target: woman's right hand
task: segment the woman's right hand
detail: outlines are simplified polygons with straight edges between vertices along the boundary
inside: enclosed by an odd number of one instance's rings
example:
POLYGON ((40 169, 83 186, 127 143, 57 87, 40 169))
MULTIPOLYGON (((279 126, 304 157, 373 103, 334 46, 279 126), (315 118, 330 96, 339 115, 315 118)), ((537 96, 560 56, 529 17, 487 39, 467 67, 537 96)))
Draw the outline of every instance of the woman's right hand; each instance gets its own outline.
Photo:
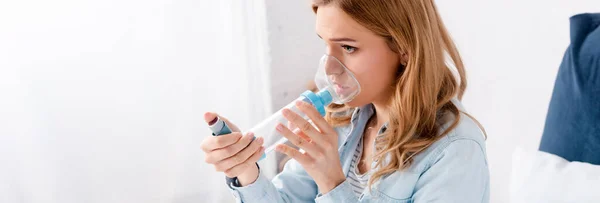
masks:
MULTIPOLYGON (((214 166, 217 172, 224 172, 226 176, 232 178, 237 177, 240 184, 244 186, 251 184, 258 178, 259 172, 256 163, 260 158, 264 152, 264 148, 262 145, 264 141, 262 137, 254 139, 254 135, 250 133, 243 135, 237 127, 231 123, 226 118, 220 117, 231 129, 233 133, 216 136, 209 136, 202 141, 201 146, 202 149, 205 153, 205 162, 214 166)), ((204 115, 205 120, 208 123, 215 119, 218 115, 215 113, 208 113, 204 115)))

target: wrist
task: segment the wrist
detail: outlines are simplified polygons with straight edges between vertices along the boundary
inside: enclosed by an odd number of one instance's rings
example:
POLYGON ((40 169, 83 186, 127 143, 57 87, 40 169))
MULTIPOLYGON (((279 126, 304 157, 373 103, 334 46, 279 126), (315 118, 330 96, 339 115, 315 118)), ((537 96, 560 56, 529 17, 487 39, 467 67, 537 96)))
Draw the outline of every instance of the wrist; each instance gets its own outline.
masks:
POLYGON ((258 179, 259 173, 259 168, 257 164, 255 165, 248 168, 250 169, 248 169, 237 177, 239 184, 241 187, 249 185, 253 183, 258 179))
POLYGON ((319 184, 316 185, 318 185, 319 191, 321 194, 325 194, 329 192, 334 189, 346 180, 344 175, 342 174, 340 177, 338 174, 337 178, 332 178, 326 181, 319 184))

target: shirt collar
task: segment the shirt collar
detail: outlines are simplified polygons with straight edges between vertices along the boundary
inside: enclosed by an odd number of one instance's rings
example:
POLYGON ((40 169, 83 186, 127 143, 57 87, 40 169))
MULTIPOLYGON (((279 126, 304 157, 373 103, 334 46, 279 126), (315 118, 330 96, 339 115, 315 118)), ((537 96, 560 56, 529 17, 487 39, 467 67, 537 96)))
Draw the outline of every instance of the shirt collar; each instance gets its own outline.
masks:
MULTIPOLYGON (((354 126, 356 120, 360 119, 364 119, 366 120, 370 119, 373 115, 375 111, 373 104, 369 103, 369 104, 356 108, 353 113, 352 116, 351 120, 354 126)), ((389 122, 387 122, 379 129, 378 134, 379 135, 383 133, 387 130, 389 122)))

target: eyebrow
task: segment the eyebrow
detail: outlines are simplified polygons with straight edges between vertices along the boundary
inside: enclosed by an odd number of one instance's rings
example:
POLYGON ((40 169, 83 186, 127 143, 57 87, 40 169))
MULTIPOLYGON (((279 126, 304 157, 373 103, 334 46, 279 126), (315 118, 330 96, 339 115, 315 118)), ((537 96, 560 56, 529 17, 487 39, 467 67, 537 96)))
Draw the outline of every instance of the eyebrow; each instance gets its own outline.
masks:
MULTIPOLYGON (((356 40, 349 38, 344 37, 342 38, 334 38, 330 39, 330 41, 337 42, 356 42, 356 40)), ((317 35, 318 37, 322 39, 322 38, 318 33, 317 35)))

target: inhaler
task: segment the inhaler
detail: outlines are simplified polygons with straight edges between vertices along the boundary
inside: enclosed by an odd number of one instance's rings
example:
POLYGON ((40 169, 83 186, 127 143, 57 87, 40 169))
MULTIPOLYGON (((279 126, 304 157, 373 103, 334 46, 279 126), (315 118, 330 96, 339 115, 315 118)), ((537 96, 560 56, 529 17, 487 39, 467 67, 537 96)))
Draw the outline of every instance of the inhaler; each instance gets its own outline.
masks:
MULTIPOLYGON (((266 155, 273 151, 277 145, 285 143, 288 140, 276 130, 276 125, 281 124, 288 127, 288 120, 282 114, 282 109, 289 109, 311 122, 308 117, 295 106, 296 101, 303 101, 308 103, 315 107, 321 116, 325 116, 325 107, 332 103, 341 104, 347 103, 356 97, 360 92, 360 86, 357 79, 349 69, 347 69, 343 63, 335 57, 325 54, 321 59, 314 81, 319 89, 317 93, 308 90, 303 93, 296 99, 246 132, 253 132, 256 137, 264 137, 263 145, 265 148, 265 152, 260 160, 264 159, 266 155)), ((225 122, 218 118, 209 123, 209 127, 212 131, 214 136, 228 134, 232 132, 225 122)))

